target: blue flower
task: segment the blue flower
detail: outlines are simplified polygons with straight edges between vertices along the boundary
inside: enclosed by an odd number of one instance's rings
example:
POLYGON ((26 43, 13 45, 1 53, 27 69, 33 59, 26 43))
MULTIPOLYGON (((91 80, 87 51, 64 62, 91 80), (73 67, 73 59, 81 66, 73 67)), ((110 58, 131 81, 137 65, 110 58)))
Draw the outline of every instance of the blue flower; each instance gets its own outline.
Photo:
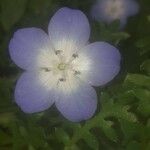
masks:
POLYGON ((97 0, 97 2, 93 5, 91 13, 93 18, 97 19, 96 20, 105 22, 109 24, 115 20, 120 20, 120 26, 122 29, 125 25, 129 16, 133 16, 138 13, 139 9, 139 7, 138 3, 134 0, 97 0))
POLYGON ((25 113, 32 113, 39 112, 49 108, 54 103, 63 116, 72 121, 75 122, 88 119, 94 115, 97 105, 97 96, 93 86, 98 86, 106 84, 116 76, 120 69, 120 53, 115 47, 105 42, 96 42, 89 45, 90 28, 89 23, 85 15, 80 11, 67 8, 60 8, 52 18, 48 27, 48 34, 38 28, 27 28, 21 29, 15 32, 13 37, 10 42, 9 46, 9 50, 11 58, 18 66, 26 71, 21 76, 16 85, 15 92, 15 101, 25 113))

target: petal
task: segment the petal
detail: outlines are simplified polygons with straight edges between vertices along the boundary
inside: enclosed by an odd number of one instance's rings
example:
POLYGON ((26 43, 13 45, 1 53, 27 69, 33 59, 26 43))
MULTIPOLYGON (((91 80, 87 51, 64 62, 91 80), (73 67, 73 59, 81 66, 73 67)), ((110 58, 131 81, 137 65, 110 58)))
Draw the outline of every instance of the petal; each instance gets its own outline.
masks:
POLYGON ((43 30, 36 28, 24 28, 26 29, 21 29, 15 32, 13 37, 10 42, 9 46, 9 50, 11 58, 18 66, 24 69, 28 69, 32 68, 37 64, 35 64, 39 53, 42 51, 49 50, 50 48, 50 44, 48 36, 43 30))
POLYGON ((109 16, 105 13, 105 10, 107 10, 107 4, 106 6, 107 0, 100 0, 102 1, 97 1, 92 7, 91 12, 91 16, 96 20, 100 21, 104 21, 108 22, 110 20, 109 16))
POLYGON ((95 111, 97 107, 97 98, 95 90, 89 85, 88 85, 83 82, 78 82, 78 88, 77 88, 70 93, 69 94, 65 93, 60 94, 59 97, 60 97, 56 102, 56 106, 61 113, 62 113, 64 117, 71 121, 76 122, 77 122, 91 118, 95 112, 95 111))
POLYGON ((126 12, 129 17, 130 16, 136 15, 139 11, 139 4, 134 0, 127 0, 125 1, 126 5, 126 9, 127 7, 126 12))
POLYGON ((103 0, 99 1, 96 1, 98 2, 94 4, 91 10, 91 14, 94 19, 96 20, 105 22, 109 24, 115 20, 120 20, 120 28, 122 29, 125 25, 127 21, 128 11, 129 5, 128 7, 128 2, 125 2, 128 0, 121 0, 121 1, 119 0, 114 3, 114 1, 112 0, 103 0), (115 13, 110 13, 109 15, 108 10, 112 7, 113 9, 114 5, 115 4, 116 4, 116 8, 115 13), (112 2, 113 4, 113 5, 111 4, 112 2), (118 9, 117 7, 118 4, 118 9))
POLYGON ((75 51, 82 47, 86 44, 89 39, 90 33, 90 28, 89 23, 86 16, 80 11, 67 8, 60 8, 52 18, 49 24, 48 31, 49 29, 49 34, 53 45, 56 50, 63 50, 68 51, 65 53, 68 53, 70 51, 75 51))
POLYGON ((80 50, 79 57, 80 57, 78 61, 77 59, 76 66, 77 66, 76 70, 78 70, 81 72, 80 77, 83 80, 88 82, 92 85, 97 86, 103 85, 107 83, 113 79, 118 73, 120 69, 120 59, 121 57, 119 52, 116 48, 109 44, 105 42, 96 42, 86 46, 81 52, 80 50))
POLYGON ((46 84, 47 78, 45 77, 44 79, 41 79, 41 76, 40 76, 36 73, 27 73, 27 72, 23 74, 22 75, 18 81, 17 82, 15 90, 15 100, 16 102, 21 108, 24 112, 29 113, 39 112, 44 110, 48 108, 52 105, 54 100, 53 99, 52 95, 49 89, 44 85, 44 81, 46 84), (42 81, 41 83, 40 78, 42 81), (45 82, 44 80, 45 78, 45 82))

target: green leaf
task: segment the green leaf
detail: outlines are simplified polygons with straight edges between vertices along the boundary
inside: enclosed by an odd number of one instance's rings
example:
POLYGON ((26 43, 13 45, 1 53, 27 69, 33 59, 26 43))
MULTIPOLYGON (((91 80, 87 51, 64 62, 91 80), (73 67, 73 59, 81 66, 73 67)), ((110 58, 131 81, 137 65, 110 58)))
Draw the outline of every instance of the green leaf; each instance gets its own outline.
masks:
MULTIPOLYGON (((105 103, 102 103, 102 108, 100 109, 102 109, 100 113, 100 115, 105 115, 103 116, 104 118, 109 117, 114 117, 118 119, 122 119, 133 122, 136 122, 137 120, 136 116, 132 113, 128 111, 130 107, 127 105, 124 106, 124 105, 117 103, 116 104, 112 98, 109 98, 109 101, 105 101, 105 103)), ((103 98, 103 95, 100 97, 103 98)))
POLYGON ((146 36, 148 37, 145 37, 137 41, 135 44, 140 50, 140 54, 142 55, 150 51, 150 41, 149 43, 150 39, 150 36, 146 36))
POLYGON ((150 137, 150 128, 138 122, 138 124, 136 121, 136 123, 124 121, 125 120, 120 120, 121 125, 121 129, 123 132, 124 136, 123 145, 125 145, 126 147, 126 144, 128 149, 128 145, 129 143, 129 148, 136 145, 133 144, 132 146, 131 141, 138 141, 141 146, 141 148, 148 150, 147 149, 150 137))
POLYGON ((67 146, 63 149, 65 150, 80 150, 78 146, 74 144, 75 145, 67 146))
POLYGON ((0 124, 6 125, 7 126, 15 117, 13 113, 11 112, 8 112, 4 113, 0 113, 0 124))
POLYGON ((141 146, 140 143, 139 143, 135 141, 130 141, 132 142, 128 143, 127 148, 126 150, 141 150, 141 146))
POLYGON ((42 146, 43 147, 45 146, 46 142, 44 138, 44 129, 38 126, 37 125, 37 124, 30 121, 28 122, 30 123, 26 129, 27 133, 27 136, 24 136, 25 138, 28 142, 28 143, 36 148, 38 148, 42 146))
POLYGON ((13 143, 12 148, 14 150, 18 150, 22 149, 22 148, 26 143, 26 142, 20 133, 19 127, 17 122, 16 124, 15 120, 11 125, 12 135, 13 135, 12 138, 13 143))
POLYGON ((8 31, 14 24, 18 22, 18 21, 22 16, 23 15, 26 8, 26 4, 27 0, 1 0, 1 13, 0 20, 5 30, 8 31))
POLYGON ((150 14, 148 17, 148 21, 150 22, 150 14))
POLYGON ((13 79, 9 78, 0 78, 0 113, 4 113, 12 111, 16 111, 16 109, 14 105, 13 107, 12 94, 12 87, 14 82, 13 79))
POLYGON ((116 132, 113 128, 113 126, 112 128, 113 122, 112 121, 108 121, 107 119, 107 121, 103 119, 100 121, 99 127, 100 125, 100 128, 108 138, 112 141, 117 142, 118 138, 116 132))
POLYGON ((140 100, 138 104, 139 106, 138 107, 138 111, 139 109, 140 113, 144 114, 143 115, 148 117, 150 114, 150 91, 143 89, 136 89, 138 90, 134 90, 135 97, 136 97, 140 100))
POLYGON ((67 133, 61 128, 56 128, 55 130, 55 134, 57 138, 57 140, 61 142, 65 145, 67 145, 69 140, 69 137, 67 133))
POLYGON ((139 40, 136 42, 136 46, 139 48, 143 48, 150 45, 150 44, 149 40, 150 42, 150 37, 148 36, 149 37, 144 37, 144 38, 139 40))
POLYGON ((94 150, 98 150, 99 148, 99 143, 95 136, 87 130, 86 129, 83 133, 82 131, 82 139, 84 139, 84 140, 90 148, 94 150))
POLYGON ((84 139, 92 149, 97 149, 98 145, 99 144, 96 144, 96 147, 93 147, 93 143, 97 143, 96 141, 97 141, 90 132, 90 130, 94 128, 98 128, 105 134, 108 139, 114 142, 117 142, 118 136, 113 126, 113 121, 112 121, 107 118, 112 117, 113 117, 119 120, 117 121, 123 120, 129 122, 137 122, 137 118, 136 117, 133 113, 129 112, 129 106, 124 106, 121 104, 115 103, 113 99, 110 98, 107 94, 103 93, 102 93, 101 97, 103 101, 102 102, 102 107, 100 113, 99 113, 92 119, 86 122, 84 126, 81 126, 77 128, 76 129, 73 133, 74 133, 72 138, 71 139, 70 143, 74 144, 78 142, 80 139, 84 139))
MULTIPOLYGON (((29 3, 29 9, 32 9, 30 10, 36 14, 40 15, 41 14, 44 16, 48 14, 49 13, 52 8, 53 10, 52 5, 52 0, 44 0, 44 3, 43 0, 30 0, 29 3)), ((54 8, 54 3, 53 6, 54 8)))
POLYGON ((114 43, 114 44, 118 44, 121 40, 124 40, 130 37, 130 35, 128 33, 124 32, 114 32, 107 30, 102 30, 104 31, 100 31, 102 32, 101 35, 103 39, 108 41, 108 40, 114 43))
POLYGON ((136 85, 137 86, 146 87, 150 89, 150 77, 146 76, 147 75, 135 74, 128 74, 126 77, 124 84, 126 84, 131 83, 136 85))
POLYGON ((95 23, 94 26, 95 26, 94 29, 94 37, 98 37, 98 40, 108 41, 112 43, 117 45, 120 41, 124 40, 130 37, 130 35, 126 32, 120 31, 119 26, 120 23, 117 21, 112 22, 110 25, 106 26, 104 23, 100 22, 102 23, 95 23))
POLYGON ((121 128, 123 132, 124 136, 124 143, 125 145, 130 141, 133 139, 135 138, 133 137, 137 137, 137 140, 139 138, 140 134, 140 133, 142 130, 142 126, 141 126, 137 123, 135 123, 123 120, 124 119, 120 119, 121 128))
POLYGON ((141 66, 141 70, 144 70, 149 76, 150 74, 150 59, 147 59, 149 60, 144 61, 141 66))
POLYGON ((5 145, 13 143, 12 142, 12 140, 10 136, 8 135, 10 134, 6 134, 4 131, 0 130, 0 147, 5 145))

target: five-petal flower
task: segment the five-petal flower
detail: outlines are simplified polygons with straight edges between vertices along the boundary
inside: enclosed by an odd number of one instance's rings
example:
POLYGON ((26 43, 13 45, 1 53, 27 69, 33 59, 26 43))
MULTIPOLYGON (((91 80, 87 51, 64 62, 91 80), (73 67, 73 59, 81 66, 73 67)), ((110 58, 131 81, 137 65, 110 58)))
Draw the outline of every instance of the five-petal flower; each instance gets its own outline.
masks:
POLYGON ((115 47, 105 42, 96 42, 89 45, 90 28, 89 23, 85 15, 80 11, 67 8, 60 8, 52 18, 48 27, 48 35, 43 30, 36 28, 26 28, 16 31, 9 45, 9 50, 11 58, 18 66, 26 71, 21 76, 16 85, 15 92, 15 100, 24 112, 29 113, 40 112, 50 107, 54 103, 63 116, 74 122, 89 119, 94 113, 97 106, 97 96, 93 86, 98 86, 106 84, 116 76, 120 69, 120 53, 115 47))
POLYGON ((138 13, 139 9, 139 7, 138 3, 134 0, 97 0, 97 2, 93 5, 91 13, 93 17, 94 18, 99 21, 102 21, 108 23, 108 24, 112 22, 117 19, 120 20, 120 26, 121 28, 124 27, 127 21, 127 19, 129 16, 133 16, 138 13))

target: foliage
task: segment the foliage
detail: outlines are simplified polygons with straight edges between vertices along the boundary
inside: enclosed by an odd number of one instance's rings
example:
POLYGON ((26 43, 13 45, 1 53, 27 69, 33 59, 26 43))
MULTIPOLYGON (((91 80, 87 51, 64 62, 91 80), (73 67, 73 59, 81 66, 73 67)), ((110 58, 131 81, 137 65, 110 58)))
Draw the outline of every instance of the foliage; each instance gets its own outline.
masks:
POLYGON ((84 149, 91 150, 149 150, 150 148, 150 95, 150 13, 150 4, 149 0, 140 0, 141 11, 136 17, 130 18, 127 26, 124 31, 119 31, 118 20, 109 25, 91 20, 92 32, 92 36, 91 41, 102 40, 107 41, 117 46, 120 50, 122 54, 122 70, 116 79, 108 86, 96 88, 99 102, 98 110, 93 118, 87 121, 79 123, 73 123, 66 120, 58 113, 54 107, 44 112, 36 114, 25 114, 18 108, 14 102, 13 93, 16 79, 21 71, 11 62, 8 52, 8 44, 11 36, 16 29, 31 26, 41 27, 46 29, 49 20, 52 15, 59 7, 66 6, 81 9, 90 18, 89 14, 91 5, 95 1, 89 0, 84 1, 74 0, 61 0, 1 0, 0 3, 0 149, 3 150, 59 150, 80 150, 84 149))

